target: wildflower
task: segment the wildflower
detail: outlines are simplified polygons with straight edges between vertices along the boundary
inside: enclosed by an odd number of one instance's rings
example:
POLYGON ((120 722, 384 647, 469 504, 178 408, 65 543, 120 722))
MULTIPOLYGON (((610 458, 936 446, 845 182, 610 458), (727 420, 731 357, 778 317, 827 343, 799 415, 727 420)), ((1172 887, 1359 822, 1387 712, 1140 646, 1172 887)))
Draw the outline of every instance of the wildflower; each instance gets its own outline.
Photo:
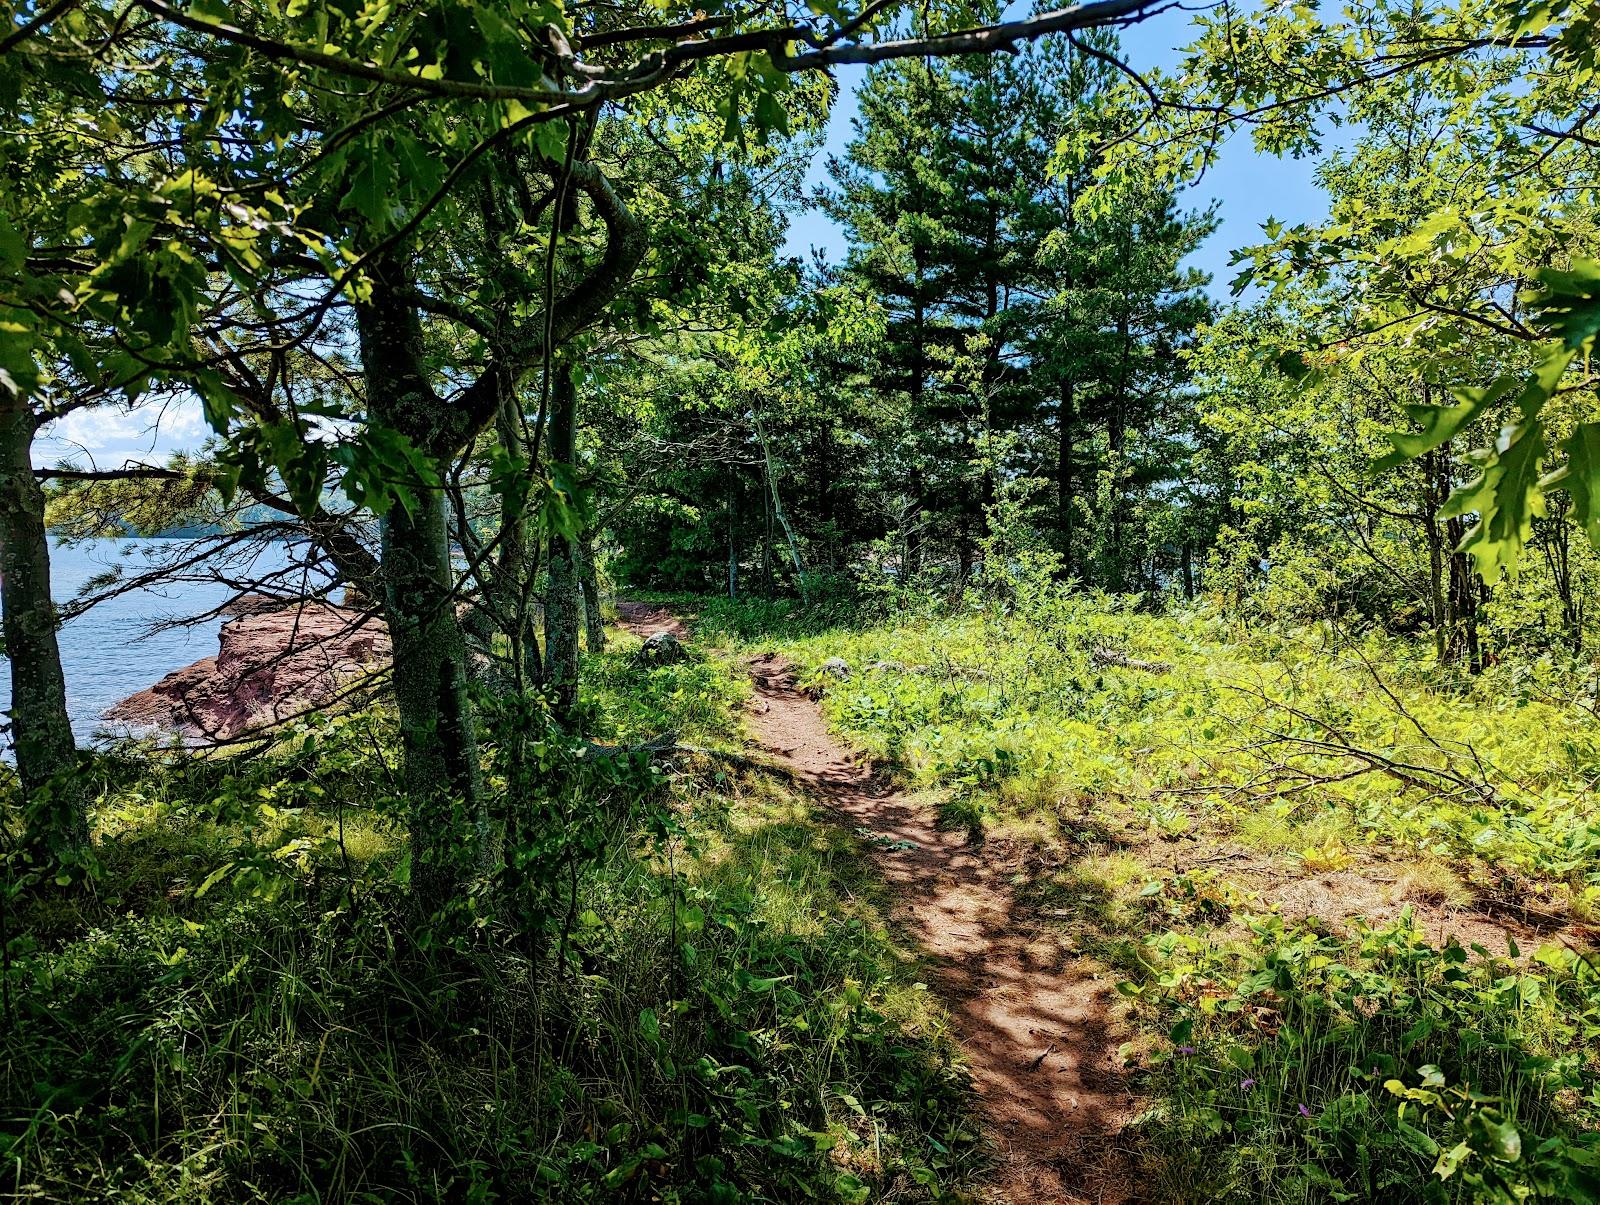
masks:
POLYGON ((1301 1116, 1308 1119, 1312 1116, 1311 1112, 1305 1103, 1300 1103, 1298 1106, 1298 1111, 1301 1116))
POLYGON ((1195 1052, 1195 1048, 1192 1046, 1180 1046, 1176 1048, 1176 1053, 1181 1056, 1192 1056, 1195 1052))
POLYGON ((1257 1081, 1253 1078, 1248 1078, 1241 1081, 1239 1086, 1242 1091, 1249 1091, 1254 1087, 1257 1081))

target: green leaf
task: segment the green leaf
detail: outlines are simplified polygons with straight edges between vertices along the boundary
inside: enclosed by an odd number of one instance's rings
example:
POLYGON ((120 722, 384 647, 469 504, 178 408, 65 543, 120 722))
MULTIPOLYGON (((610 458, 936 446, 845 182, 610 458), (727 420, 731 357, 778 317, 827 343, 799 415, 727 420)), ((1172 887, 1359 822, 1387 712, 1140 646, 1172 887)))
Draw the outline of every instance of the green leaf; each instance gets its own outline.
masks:
POLYGON ((1600 422, 1578 423, 1570 436, 1558 446, 1567 455, 1565 464, 1544 478, 1540 484, 1545 490, 1563 486, 1571 497, 1573 517, 1596 548, 1600 550, 1600 422))
POLYGON ((532 140, 535 147, 545 158, 553 162, 561 162, 565 160, 566 150, 567 128, 565 123, 551 121, 533 126, 532 140))
POLYGON ((1543 291, 1530 300, 1540 314, 1540 325, 1551 334, 1559 338, 1566 349, 1576 352, 1590 346, 1600 331, 1600 261, 1575 257, 1567 270, 1547 268, 1535 273, 1543 291))
POLYGON ((37 389, 43 378, 34 355, 35 320, 29 312, 20 308, 0 307, 0 388, 14 397, 26 397, 37 389))
POLYGON ((201 398, 203 414, 208 425, 218 434, 226 434, 231 419, 240 411, 241 400, 216 371, 205 367, 200 367, 194 371, 194 383, 201 398))
MULTIPOLYGON (((1444 444, 1495 405, 1508 397, 1518 384, 1518 378, 1507 376, 1484 388, 1463 387, 1452 391, 1458 400, 1454 406, 1408 406, 1407 415, 1425 427, 1420 433, 1388 433, 1387 437, 1396 450, 1372 461, 1368 468, 1375 473, 1394 468, 1444 444)), ((1514 402, 1526 420, 1536 416, 1555 391, 1575 353, 1567 348, 1553 348, 1535 371, 1522 381, 1514 402)))
POLYGON ((871 1193, 869 1186, 851 1173, 841 1173, 835 1181, 834 1188, 840 1199, 850 1205, 862 1205, 870 1199, 871 1193))
POLYGON ((1547 449, 1542 423, 1532 420, 1504 427, 1493 448, 1473 455, 1481 466, 1479 475, 1453 492, 1440 513, 1447 518, 1477 513, 1478 519, 1461 541, 1459 550, 1470 553, 1485 580, 1492 582, 1516 571, 1518 559, 1531 533, 1533 519, 1544 513, 1544 497, 1540 484, 1540 465, 1547 449))
POLYGON ((745 990, 755 993, 770 991, 779 983, 787 980, 790 976, 764 977, 755 976, 741 971, 738 977, 742 979, 745 990))
POLYGON ((234 861, 229 861, 220 866, 210 873, 194 891, 193 896, 196 900, 201 898, 220 882, 234 867, 234 861))
POLYGON ((376 228, 388 226, 392 213, 390 194, 391 179, 394 162, 387 153, 372 145, 360 160, 360 165, 340 203, 355 210, 376 228))
POLYGON ((1437 448, 1448 441, 1513 389, 1516 383, 1515 378, 1503 378, 1487 388, 1462 389, 1455 392, 1460 401, 1451 406, 1407 406, 1407 416, 1425 428, 1419 433, 1390 432, 1385 435, 1395 450, 1372 461, 1368 468, 1374 474, 1390 470, 1437 448))
POLYGON ((1450 1178, 1462 1163, 1470 1156, 1471 1152, 1469 1145, 1464 1141, 1440 1155, 1432 1171, 1442 1180, 1450 1178))
POLYGON ((1396 1127, 1403 1143, 1425 1157, 1437 1157, 1440 1152, 1439 1144, 1423 1131, 1402 1120, 1397 1120, 1396 1127))
POLYGON ((21 233, 4 213, 0 213, 0 270, 11 271, 20 270, 23 266, 26 254, 26 242, 21 233))
POLYGON ((1478 1110, 1474 1117, 1475 1128, 1479 1129, 1484 1140, 1484 1147, 1491 1157, 1512 1163, 1520 1159, 1522 1148, 1521 1137, 1514 1124, 1502 1116, 1496 1109, 1487 1109, 1478 1110))

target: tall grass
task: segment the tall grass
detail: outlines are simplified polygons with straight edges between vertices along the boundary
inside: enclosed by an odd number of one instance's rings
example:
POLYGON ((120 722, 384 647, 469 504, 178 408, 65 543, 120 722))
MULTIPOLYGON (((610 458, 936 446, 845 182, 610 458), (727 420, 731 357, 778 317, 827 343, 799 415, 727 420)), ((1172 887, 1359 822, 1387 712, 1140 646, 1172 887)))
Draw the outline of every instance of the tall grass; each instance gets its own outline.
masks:
MULTIPOLYGON (((965 1088, 938 1010, 883 925, 858 851, 784 791, 693 764, 642 784, 606 831, 616 835, 579 877, 572 929, 560 945, 532 940, 492 898, 479 901, 465 931, 432 932, 407 901, 389 730, 382 714, 331 719, 255 763, 122 756, 105 762, 92 892, 29 895, 12 925, 0 1050, 0 1184, 16 1200, 742 1201, 936 1199, 970 1172, 977 1155, 965 1088)), ((712 661, 642 670, 625 642, 586 669, 588 738, 627 741, 671 728, 704 745, 732 736, 739 683, 712 661)))

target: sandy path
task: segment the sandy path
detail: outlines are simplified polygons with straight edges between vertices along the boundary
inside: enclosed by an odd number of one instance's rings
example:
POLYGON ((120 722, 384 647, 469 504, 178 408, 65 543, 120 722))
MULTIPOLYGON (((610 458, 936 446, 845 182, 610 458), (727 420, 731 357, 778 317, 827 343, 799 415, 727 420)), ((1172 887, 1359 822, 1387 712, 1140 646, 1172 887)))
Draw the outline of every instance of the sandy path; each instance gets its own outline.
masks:
MULTIPOLYGON (((936 965, 936 983, 951 1015, 985 1110, 1000 1163, 993 1186, 993 1199, 1010 1203, 1142 1201, 1134 1166, 1117 1137, 1137 1108, 1116 1056, 1123 1037, 1112 1022, 1113 981, 1020 910, 1007 866, 993 863, 961 833, 939 830, 933 811, 887 786, 831 737, 818 705, 796 689, 792 670, 774 653, 749 663, 755 693, 748 726, 767 755, 812 789, 819 802, 866 836, 878 868, 895 892, 897 919, 936 965)), ((684 627, 667 610, 642 604, 620 604, 623 623, 641 637, 666 630, 686 638, 684 627)))

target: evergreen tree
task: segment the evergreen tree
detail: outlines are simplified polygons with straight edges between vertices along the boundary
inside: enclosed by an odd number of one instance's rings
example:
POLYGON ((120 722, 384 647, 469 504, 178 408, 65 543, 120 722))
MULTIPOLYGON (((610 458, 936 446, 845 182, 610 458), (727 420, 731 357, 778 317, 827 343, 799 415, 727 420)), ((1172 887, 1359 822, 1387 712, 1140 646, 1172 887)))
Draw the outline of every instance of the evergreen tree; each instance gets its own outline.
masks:
MULTIPOLYGON (((1180 347, 1206 309, 1199 277, 1179 265, 1210 228, 1210 221, 1181 215, 1172 196, 1152 179, 1120 184, 1113 203, 1083 204, 1097 164, 1092 154, 1071 152, 1107 137, 1102 95, 1114 83, 1110 67, 1072 44, 1045 44, 1008 59, 982 58, 889 65, 872 70, 860 92, 861 116, 844 156, 829 163, 834 182, 822 203, 852 239, 845 274, 879 299, 889 318, 874 385, 904 408, 905 486, 916 521, 906 538, 908 568, 920 568, 923 533, 933 533, 964 577, 986 506, 993 502, 995 467, 978 459, 979 439, 1007 435, 1029 454, 1001 472, 1025 472, 1055 482, 1052 525, 1067 569, 1114 589, 1132 588, 1156 574, 1139 501, 1160 497, 1159 482, 1175 475, 1183 451, 1157 429, 1182 402, 1180 347), (968 356, 964 386, 949 366, 968 356)), ((1094 49, 1115 48, 1104 36, 1094 49)))

